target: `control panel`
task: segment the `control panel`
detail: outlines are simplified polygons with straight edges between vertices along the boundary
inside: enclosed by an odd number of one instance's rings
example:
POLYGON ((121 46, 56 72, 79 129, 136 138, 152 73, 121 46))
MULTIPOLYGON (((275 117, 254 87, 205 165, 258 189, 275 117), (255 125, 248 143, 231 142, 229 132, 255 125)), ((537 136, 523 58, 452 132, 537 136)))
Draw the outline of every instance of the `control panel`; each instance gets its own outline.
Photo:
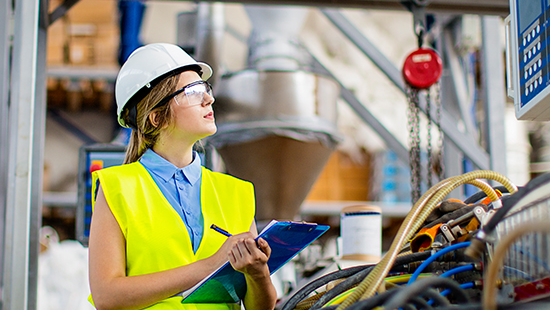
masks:
POLYGON ((548 75, 550 66, 548 59, 548 37, 550 33, 550 0, 510 0, 510 15, 507 19, 507 50, 508 95, 514 98, 516 117, 521 120, 550 120, 550 92, 548 75))
POLYGON ((85 145, 80 148, 79 155, 78 180, 78 190, 76 224, 76 235, 77 239, 82 245, 87 246, 90 229, 92 210, 92 172, 101 169, 122 164, 125 158, 126 146, 122 145, 108 144, 94 144, 90 145, 85 145))

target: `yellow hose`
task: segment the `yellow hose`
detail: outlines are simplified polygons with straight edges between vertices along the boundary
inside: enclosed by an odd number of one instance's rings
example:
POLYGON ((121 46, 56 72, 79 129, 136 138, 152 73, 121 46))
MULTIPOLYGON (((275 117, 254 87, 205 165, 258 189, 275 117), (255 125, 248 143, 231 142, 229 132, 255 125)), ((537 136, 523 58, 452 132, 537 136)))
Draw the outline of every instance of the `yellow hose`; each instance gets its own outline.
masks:
POLYGON ((495 201, 499 199, 498 195, 497 194, 493 188, 486 182, 481 180, 475 179, 477 180, 473 180, 466 182, 479 188, 484 191, 491 200, 491 201, 495 201))
POLYGON ((303 310, 311 308, 317 301, 319 299, 327 292, 325 291, 323 291, 304 300, 303 300, 296 305, 295 309, 298 310, 303 310))
MULTIPOLYGON (((341 303, 337 310, 344 310, 359 299, 363 300, 373 296, 376 291, 391 268, 399 251, 410 237, 418 230, 427 217, 444 197, 457 187, 461 185, 476 179, 492 179, 502 184, 508 189, 511 194, 518 190, 507 178, 495 172, 481 170, 467 173, 463 175, 449 178, 440 182, 428 190, 415 204, 405 219, 391 245, 389 250, 379 263, 375 267, 371 273, 363 280, 353 293, 341 303)), ((479 184, 474 181, 474 185, 479 184)))

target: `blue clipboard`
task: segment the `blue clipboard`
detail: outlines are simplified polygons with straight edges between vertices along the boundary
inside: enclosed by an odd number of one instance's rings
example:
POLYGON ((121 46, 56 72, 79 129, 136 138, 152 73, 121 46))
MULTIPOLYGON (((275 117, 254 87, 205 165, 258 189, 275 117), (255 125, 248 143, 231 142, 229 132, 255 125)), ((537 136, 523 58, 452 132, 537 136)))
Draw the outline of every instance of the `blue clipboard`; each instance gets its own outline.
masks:
MULTIPOLYGON (((329 226, 309 223, 281 221, 281 222, 273 220, 269 223, 263 231, 259 234, 258 238, 262 238, 267 241, 270 246, 272 251, 267 264, 271 275, 329 229, 329 226)), ((189 290, 182 293, 183 298, 182 303, 233 303, 238 302, 243 299, 246 293, 246 282, 243 274, 233 269, 229 262, 228 262, 221 267, 209 276, 189 290)))

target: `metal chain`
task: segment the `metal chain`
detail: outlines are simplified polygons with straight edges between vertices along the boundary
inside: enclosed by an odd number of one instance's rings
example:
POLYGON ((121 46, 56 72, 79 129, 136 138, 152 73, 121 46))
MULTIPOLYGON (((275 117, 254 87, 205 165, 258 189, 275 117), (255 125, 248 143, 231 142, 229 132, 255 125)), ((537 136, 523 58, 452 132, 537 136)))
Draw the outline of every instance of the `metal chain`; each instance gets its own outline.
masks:
POLYGON ((409 160, 411 180, 411 199, 413 206, 420 197, 421 187, 421 177, 420 154, 420 138, 419 117, 418 94, 418 89, 407 88, 407 95, 409 103, 408 116, 409 142, 410 147, 409 152, 409 160))
POLYGON ((426 106, 427 128, 427 187, 430 188, 432 187, 433 163, 432 150, 432 146, 431 139, 432 141, 431 129, 432 125, 431 108, 431 89, 427 89, 426 94, 426 106))
POLYGON ((439 150, 436 156, 438 164, 436 171, 437 171, 438 181, 442 181, 444 179, 445 171, 444 159, 443 156, 444 152, 443 148, 444 134, 441 128, 441 105, 440 90, 440 86, 439 82, 435 84, 436 100, 435 99, 436 110, 436 117, 435 121, 439 136, 438 142, 438 146, 439 150))

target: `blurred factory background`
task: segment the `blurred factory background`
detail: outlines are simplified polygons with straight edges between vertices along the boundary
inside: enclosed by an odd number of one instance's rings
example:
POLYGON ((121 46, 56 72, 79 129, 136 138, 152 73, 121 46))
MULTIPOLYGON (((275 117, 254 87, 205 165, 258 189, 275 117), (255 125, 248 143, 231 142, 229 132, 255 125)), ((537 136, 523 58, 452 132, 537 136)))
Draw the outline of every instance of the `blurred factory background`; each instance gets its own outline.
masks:
MULTIPOLYGON (((258 220, 283 219, 306 220, 329 224, 334 229, 324 238, 318 259, 338 255, 336 245, 342 208, 357 205, 380 206, 382 217, 382 251, 386 250, 402 220, 411 207, 411 181, 408 151, 411 122, 407 113, 409 101, 400 76, 396 76, 408 54, 418 47, 413 10, 396 2, 323 8, 313 5, 297 7, 252 4, 175 1, 50 0, 38 2, 57 18, 47 28, 46 50, 37 52, 45 57, 45 70, 37 78, 44 77, 46 89, 43 149, 43 171, 32 174, 42 178, 38 217, 28 223, 31 235, 39 231, 41 250, 38 261, 38 276, 32 274, 32 250, 28 287, 29 308, 48 309, 88 309, 86 280, 86 249, 76 239, 85 239, 83 213, 78 215, 79 177, 90 168, 82 164, 82 147, 99 143, 124 145, 128 135, 116 122, 114 84, 120 60, 141 44, 165 42, 178 44, 214 67, 215 109, 219 132, 205 141, 203 151, 212 169, 227 172, 253 182, 256 188, 258 220), (32 293, 33 285, 37 286, 38 296, 32 293), (58 278, 75 280, 59 282, 58 278)), ((426 37, 442 55, 444 66, 439 89, 434 91, 434 101, 441 100, 441 130, 433 127, 432 140, 421 137, 422 150, 430 143, 434 153, 446 149, 439 165, 448 177, 477 169, 495 170, 507 175, 514 183, 522 185, 538 174, 550 171, 548 124, 516 120, 512 101, 505 96, 504 50, 505 46, 504 18, 508 13, 507 1, 478 1, 478 5, 447 3, 428 12, 437 17, 426 37), (497 58, 496 68, 486 65, 487 52, 497 58), (494 105, 490 95, 503 99, 494 105), (491 88, 486 79, 496 81, 497 86, 491 88)), ((429 122, 423 115, 419 124, 424 135, 429 122)), ((467 189, 453 194, 459 199, 472 195, 467 189)), ((13 239, 5 241, 4 245, 16 246, 13 239)), ((1 145, 8 142, 6 129, 1 145)), ((6 164, 2 176, 9 173, 6 164)))

